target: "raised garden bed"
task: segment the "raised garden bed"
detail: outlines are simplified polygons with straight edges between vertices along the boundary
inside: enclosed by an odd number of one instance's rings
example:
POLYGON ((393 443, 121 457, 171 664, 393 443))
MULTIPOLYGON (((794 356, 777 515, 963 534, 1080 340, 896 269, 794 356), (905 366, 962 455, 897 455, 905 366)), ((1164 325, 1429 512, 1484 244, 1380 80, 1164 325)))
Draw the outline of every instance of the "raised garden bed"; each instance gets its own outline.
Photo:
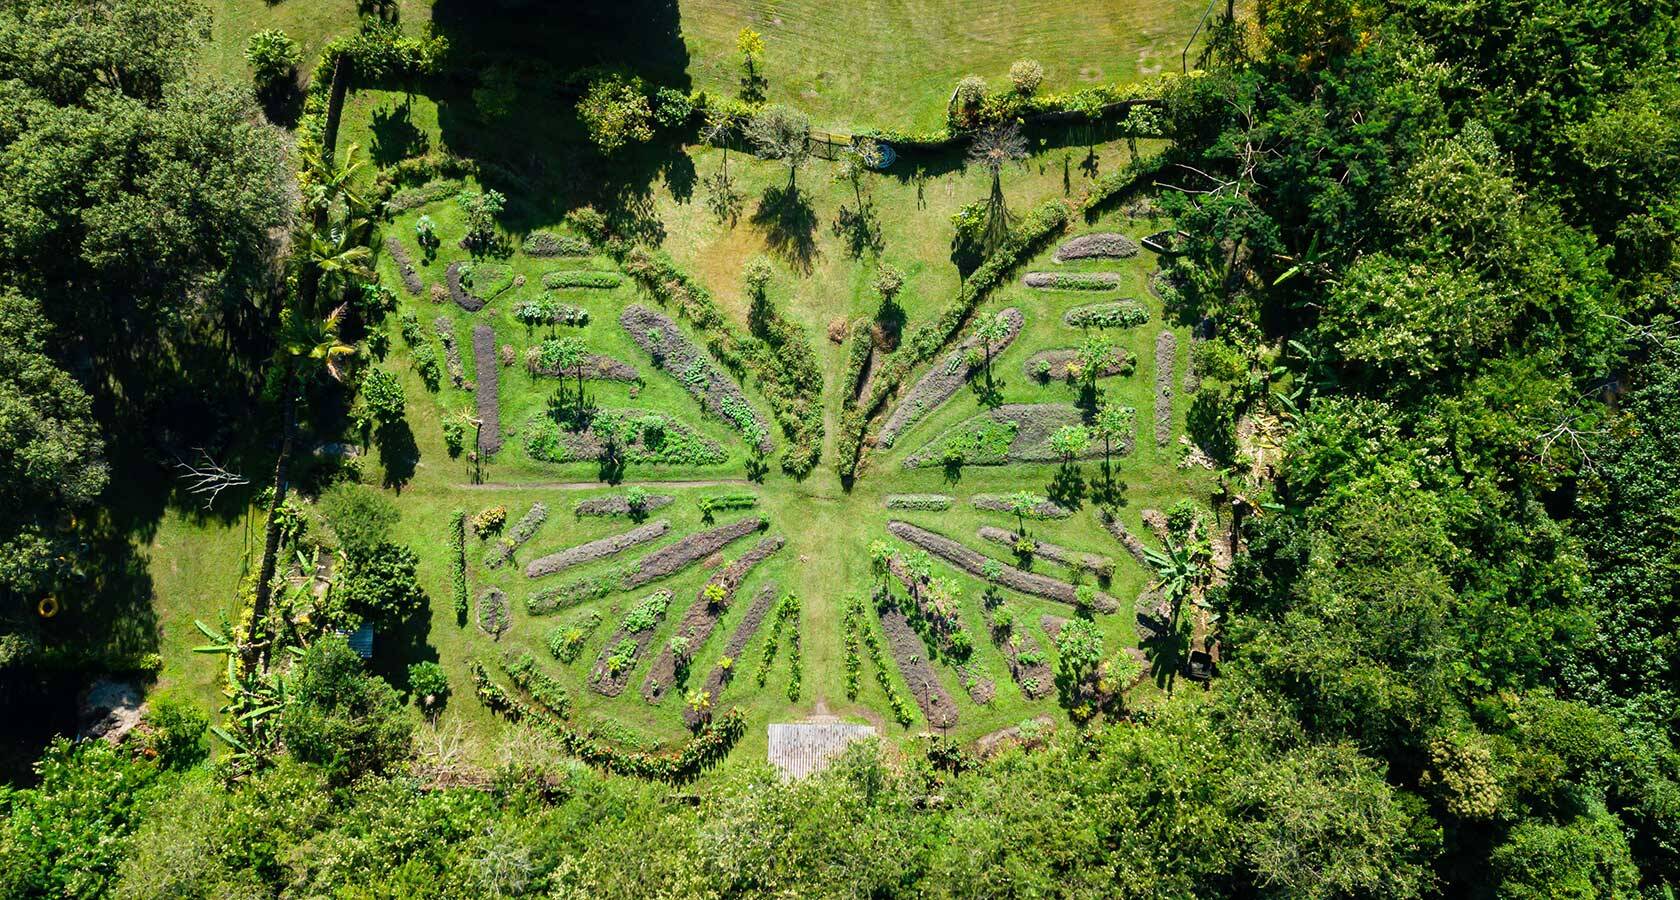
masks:
MULTIPOLYGON (((976 494, 971 499, 971 504, 978 509, 1013 514, 1013 507, 1008 495, 998 494, 976 494)), ((1041 519, 1063 519, 1071 516, 1073 511, 1045 498, 1035 505, 1033 511, 1035 517, 1041 519)))
POLYGON ((631 364, 613 357, 599 354, 591 354, 580 366, 566 367, 544 364, 540 358, 529 358, 527 364, 528 371, 535 375, 575 380, 581 371, 585 380, 602 380, 634 383, 641 380, 638 370, 631 364))
MULTIPOLYGON (((972 335, 942 359, 935 362, 928 372, 914 384, 883 424, 877 436, 878 445, 890 448, 899 434, 949 400, 979 371, 979 367, 970 365, 969 352, 982 347, 979 335, 972 335)), ((993 359, 1011 344, 1018 335, 1025 320, 1018 309, 1009 308, 997 313, 1006 330, 1004 334, 989 346, 993 359)))
POLYGON ((1029 699, 1038 699, 1048 695, 1054 688, 1054 673, 1047 655, 1039 643, 1018 620, 1014 620, 1012 611, 1008 625, 999 623, 1004 606, 988 607, 983 604, 983 614, 994 643, 1004 655, 1012 677, 1029 699))
MULTIPOLYGON (((906 458, 903 464, 905 468, 932 467, 952 465, 995 465, 1024 462, 1052 462, 1061 459, 1050 446, 1050 438, 1061 426, 1081 424, 1082 418, 1077 408, 1067 404, 1013 404, 982 412, 952 427, 906 458)), ((1093 441, 1081 458, 1090 459, 1103 457, 1101 444, 1093 441)))
POLYGON ((952 504, 952 498, 946 495, 936 494, 890 494, 885 499, 884 504, 886 509, 941 511, 949 509, 952 504))
MULTIPOLYGON (((942 535, 905 522, 894 520, 887 524, 890 533, 979 578, 986 578, 986 562, 997 562, 1002 572, 995 580, 1001 586, 1020 592, 1072 605, 1077 604, 1076 589, 1072 584, 1026 571, 990 558, 942 535)), ((1119 608, 1115 598, 1099 591, 1093 599, 1093 607, 1100 612, 1113 612, 1119 608)))
POLYGON ((618 287, 623 282, 623 276, 617 272, 601 270, 561 269, 542 273, 541 282, 544 287, 550 289, 580 288, 589 289, 610 289, 618 287))
MULTIPOLYGON (((698 593, 673 633, 688 640, 688 659, 692 659, 704 645, 721 617, 728 608, 741 584, 755 566, 785 546, 785 539, 779 536, 762 538, 755 547, 714 575, 698 593), (715 599, 707 596, 714 586, 723 592, 715 599)), ((648 703, 658 703, 677 682, 680 668, 685 666, 667 645, 659 654, 644 681, 641 692, 648 703)))
POLYGON ((576 257, 589 256, 594 250, 588 240, 580 237, 559 234, 545 230, 537 230, 528 234, 521 242, 521 247, 526 255, 539 258, 568 257, 576 257))
POLYGON ((1130 299, 1078 306, 1064 312, 1063 320, 1066 325, 1076 328, 1106 328, 1123 329, 1136 327, 1149 322, 1149 313, 1142 305, 1130 299))
POLYGON ((385 211, 387 215, 392 216, 436 202, 456 197, 461 188, 461 182, 451 179, 440 179, 431 181, 419 186, 396 190, 385 203, 385 211))
POLYGON ((550 652, 556 659, 563 663, 572 663, 581 655, 584 645, 600 626, 603 620, 599 610, 591 610, 568 624, 556 626, 549 631, 547 641, 550 652))
POLYGON ((487 568, 495 569, 507 562, 515 551, 531 538, 545 521, 548 515, 548 507, 538 500, 517 523, 493 544, 491 548, 486 554, 484 562, 487 568))
POLYGON ((505 593, 496 587, 487 587, 479 594, 477 606, 478 610, 477 623, 481 630, 497 641, 512 625, 505 593))
POLYGON ((938 679, 930 663, 928 649, 890 593, 882 591, 877 595, 877 610, 889 649, 912 695, 932 728, 949 728, 958 723, 958 711, 952 697, 938 679))
POLYGON ((656 580, 667 577, 720 550, 734 541, 766 526, 767 521, 759 517, 749 517, 733 523, 690 535, 641 559, 624 580, 624 589, 631 590, 656 580))
POLYGON ((1176 358, 1176 337, 1172 332, 1163 330, 1157 337, 1155 348, 1155 391, 1154 428, 1157 447, 1165 448, 1171 439, 1172 415, 1173 372, 1176 358))
MULTIPOLYGON (((944 612, 936 607, 935 599, 930 590, 931 580, 915 573, 896 555, 888 559, 888 570, 900 583, 915 607, 915 616, 906 616, 913 628, 920 622, 924 628, 918 630, 926 647, 930 637, 939 645, 941 654, 949 660, 957 653, 956 636, 966 632, 954 608, 944 612)), ((970 641, 968 652, 971 658, 952 662, 961 683, 975 703, 985 705, 995 699, 995 684, 980 674, 971 657, 973 645, 970 641)))
POLYGON ((486 301, 473 294, 463 285, 459 262, 452 262, 446 267, 445 278, 449 296, 456 305, 468 312, 476 312, 484 308, 486 301))
POLYGON ((547 325, 561 325, 581 328, 588 325, 591 316, 588 310, 578 306, 562 303, 551 297, 544 296, 520 300, 514 303, 510 311, 512 318, 529 329, 547 325))
MULTIPOLYGON (((1039 351, 1027 359, 1024 364, 1024 371, 1030 378, 1060 381, 1069 378, 1070 366, 1078 360, 1080 351, 1074 348, 1058 348, 1039 351)), ((1136 369, 1135 355, 1115 347, 1109 355, 1105 364, 1097 374, 1098 378, 1119 375, 1129 375, 1136 369)))
MULTIPOLYGON (((574 504, 574 515, 578 517, 618 517, 629 516, 633 511, 628 498, 622 494, 584 499, 574 504)), ((674 502, 674 497, 669 495, 647 495, 639 511, 644 513, 656 510, 674 502)))
MULTIPOLYGON (((738 675, 741 654, 770 612, 778 594, 778 586, 773 583, 765 586, 757 593, 742 620, 736 627, 725 646, 722 656, 732 660, 730 669, 714 666, 701 689, 708 692, 715 707, 727 685, 738 675)), ((685 707, 683 713, 686 722, 692 727, 704 719, 709 712, 685 707)))
POLYGON ((760 453, 768 455, 774 448, 767 423, 747 401, 740 387, 705 356, 668 317, 641 305, 631 304, 620 316, 621 325, 637 344, 650 355, 656 367, 676 378, 700 403, 707 412, 731 424, 755 443, 760 453))
POLYGON ((1138 243, 1123 234, 1112 232, 1098 232, 1075 237, 1061 244, 1052 257, 1057 263, 1085 259, 1124 259, 1136 256, 1140 249, 1138 243))
POLYGON ((473 330, 473 345, 476 371, 475 376, 476 413, 480 423, 478 450, 482 458, 492 456, 501 449, 502 443, 499 415, 499 403, 498 362, 494 331, 486 325, 476 325, 473 330))
POLYGON ((620 461, 633 464, 706 466, 719 465, 728 461, 728 455, 723 446, 673 418, 656 411, 610 410, 596 413, 589 427, 581 432, 563 428, 545 413, 535 414, 525 430, 525 449, 530 458, 557 463, 600 460, 606 456, 608 447, 606 435, 611 432, 620 461))
POLYGON ((670 522, 662 519, 639 526, 626 532, 597 539, 531 561, 525 568, 525 577, 534 579, 552 575, 571 567, 610 557, 659 538, 669 531, 670 522))
POLYGON ((1098 509, 1096 513, 1098 520, 1109 533, 1122 545, 1138 564, 1148 570, 1153 571, 1145 551, 1145 545, 1116 517, 1104 510, 1098 509))
POLYGON ((1118 288, 1121 283, 1121 277, 1118 273, 1104 272, 1032 272, 1025 275, 1023 279, 1024 285, 1030 288, 1049 290, 1082 291, 1098 291, 1118 288))
MULTIPOLYGON (((1068 549, 1039 539, 1033 539, 1034 547, 1032 557, 1045 559, 1073 570, 1090 572, 1104 579, 1111 578, 1115 561, 1110 557, 1068 549)), ((979 527, 978 534, 982 539, 1005 546, 1013 551, 1022 537, 1010 530, 987 525, 979 527)))
POLYGON ((460 353, 453 320, 448 315, 439 315, 434 322, 434 328, 445 351, 446 370, 454 387, 461 388, 465 381, 464 363, 460 353))
POLYGON ((410 295, 419 296, 424 292, 424 284, 420 277, 406 248, 394 234, 387 234, 384 240, 384 249, 395 265, 405 288, 410 295))
POLYGON ((619 626, 608 640, 588 678, 589 688, 604 696, 615 697, 621 694, 669 608, 672 597, 670 590, 660 590, 642 599, 627 613, 619 626))

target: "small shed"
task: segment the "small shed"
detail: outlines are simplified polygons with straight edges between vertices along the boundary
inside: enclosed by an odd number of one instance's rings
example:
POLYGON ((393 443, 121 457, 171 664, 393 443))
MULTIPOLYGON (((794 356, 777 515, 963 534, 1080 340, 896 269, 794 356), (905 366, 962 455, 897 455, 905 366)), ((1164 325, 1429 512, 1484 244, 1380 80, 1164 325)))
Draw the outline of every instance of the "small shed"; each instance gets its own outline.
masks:
POLYGON ((816 716, 804 722, 768 725, 768 759, 779 771, 783 780, 801 779, 827 768, 852 742, 877 736, 876 728, 868 725, 844 723, 832 717, 816 716))

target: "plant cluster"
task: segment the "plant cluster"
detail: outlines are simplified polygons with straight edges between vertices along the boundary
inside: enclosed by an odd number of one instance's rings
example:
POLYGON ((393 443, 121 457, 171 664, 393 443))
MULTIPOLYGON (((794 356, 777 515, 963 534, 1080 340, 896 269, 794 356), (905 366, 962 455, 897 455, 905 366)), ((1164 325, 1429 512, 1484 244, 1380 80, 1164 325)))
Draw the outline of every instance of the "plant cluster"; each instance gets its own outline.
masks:
POLYGON ((547 644, 551 654, 558 660, 564 663, 572 663, 580 656, 585 645, 590 638, 600 627, 603 617, 599 611, 591 610, 580 618, 568 624, 556 626, 549 631, 547 637, 547 644))
POLYGON ((542 669, 535 656, 526 650, 515 655, 510 652, 503 660, 503 668, 513 683, 532 697, 540 706, 559 719, 566 719, 570 717, 572 702, 570 694, 563 685, 542 669))
POLYGON ((618 287, 622 282, 622 276, 617 272, 606 270, 572 269, 561 269, 544 272, 541 277, 541 282, 544 287, 552 290, 569 288, 610 289, 618 287))

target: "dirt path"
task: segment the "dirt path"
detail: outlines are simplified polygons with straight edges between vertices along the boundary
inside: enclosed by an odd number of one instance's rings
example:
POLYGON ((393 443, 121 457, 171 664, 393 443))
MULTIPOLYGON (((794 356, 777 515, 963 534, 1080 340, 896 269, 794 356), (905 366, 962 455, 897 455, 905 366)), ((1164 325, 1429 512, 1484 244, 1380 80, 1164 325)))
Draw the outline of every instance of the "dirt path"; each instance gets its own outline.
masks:
MULTIPOLYGON (((491 482, 475 484, 456 484, 454 488, 466 490, 561 490, 582 491, 617 487, 622 485, 605 482, 550 482, 516 483, 491 482)), ((639 483, 661 488, 700 488, 748 485, 755 483, 745 478, 681 481, 648 481, 639 483)))

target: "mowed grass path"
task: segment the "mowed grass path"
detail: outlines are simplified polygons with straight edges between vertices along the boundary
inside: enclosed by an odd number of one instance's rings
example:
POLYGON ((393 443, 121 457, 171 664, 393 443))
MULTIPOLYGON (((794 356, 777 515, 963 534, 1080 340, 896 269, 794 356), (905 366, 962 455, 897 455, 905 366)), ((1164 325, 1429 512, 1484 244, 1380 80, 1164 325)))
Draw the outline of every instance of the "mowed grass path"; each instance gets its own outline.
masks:
POLYGON ((1047 70, 1044 90, 1059 91, 1150 75, 1179 65, 1178 56, 1206 5, 1198 0, 1036 0, 1027 4, 989 0, 688 0, 680 3, 681 25, 690 52, 689 73, 698 85, 725 93, 738 89, 741 72, 734 42, 742 26, 761 32, 767 45, 763 71, 770 100, 794 104, 809 112, 818 126, 842 131, 866 126, 924 130, 943 125, 947 100, 960 77, 974 73, 987 79, 993 90, 1006 89, 1009 64, 1022 57, 1037 58, 1047 70))

